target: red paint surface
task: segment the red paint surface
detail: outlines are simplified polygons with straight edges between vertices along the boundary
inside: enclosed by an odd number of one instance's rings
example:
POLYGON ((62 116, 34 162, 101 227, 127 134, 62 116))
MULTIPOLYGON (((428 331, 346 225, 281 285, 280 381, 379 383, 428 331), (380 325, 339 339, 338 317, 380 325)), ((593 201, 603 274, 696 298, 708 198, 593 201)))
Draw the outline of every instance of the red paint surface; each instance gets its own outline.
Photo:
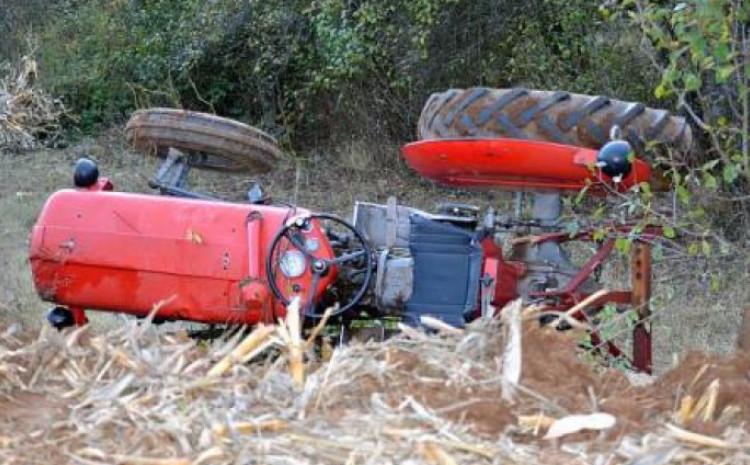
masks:
MULTIPOLYGON (((52 195, 45 205, 31 234, 30 257, 34 283, 40 295, 47 300, 71 307, 115 311, 144 316, 161 302, 157 317, 167 319, 182 319, 213 323, 255 323, 283 313, 267 290, 264 262, 271 239, 292 212, 286 207, 260 206, 91 190, 63 190, 52 195)), ((322 246, 318 252, 320 258, 332 259, 332 251, 321 230, 315 226, 305 234, 318 239, 322 246)), ((311 283, 310 267, 301 278, 279 282, 286 287, 299 283, 301 297, 304 302, 311 283)), ((320 281, 316 294, 320 294, 336 275, 332 273, 320 281)), ((298 208, 294 215, 309 213, 298 208)))
POLYGON ((408 164, 423 176, 440 183, 459 187, 496 188, 518 191, 529 189, 579 190, 592 183, 593 191, 604 191, 605 185, 618 190, 625 190, 641 182, 650 182, 652 175, 650 166, 642 160, 636 159, 629 175, 616 185, 609 177, 592 168, 596 161, 597 154, 595 150, 546 142, 511 139, 458 139, 454 140, 426 140, 407 144, 401 149, 408 164))

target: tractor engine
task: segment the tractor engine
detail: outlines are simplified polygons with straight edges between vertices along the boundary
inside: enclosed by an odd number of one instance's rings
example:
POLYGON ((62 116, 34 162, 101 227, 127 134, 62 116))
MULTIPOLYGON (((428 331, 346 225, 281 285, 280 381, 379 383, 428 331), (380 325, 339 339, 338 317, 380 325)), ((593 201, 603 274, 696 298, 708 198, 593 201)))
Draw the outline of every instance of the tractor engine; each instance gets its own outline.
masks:
POLYGON ((381 313, 403 316, 407 321, 418 323, 420 315, 427 314, 436 316, 451 324, 463 326, 464 322, 476 315, 483 259, 482 255, 481 236, 476 229, 478 222, 474 211, 470 215, 443 213, 433 214, 398 204, 392 197, 386 205, 358 202, 354 210, 354 225, 362 234, 375 254, 376 268, 375 277, 371 285, 373 304, 381 313))
MULTIPOLYGON (((387 204, 357 202, 354 211, 354 223, 376 255, 375 277, 371 286, 371 304, 384 314, 404 317, 408 321, 418 322, 421 315, 435 316, 458 327, 483 314, 488 315, 492 306, 499 307, 520 296, 527 302, 545 302, 538 294, 565 289, 581 270, 572 262, 564 248, 556 240, 538 243, 520 242, 513 244, 514 239, 542 233, 556 234, 562 231, 559 221, 561 202, 557 193, 533 193, 532 217, 525 220, 521 218, 520 206, 524 199, 524 193, 516 193, 517 208, 513 215, 499 215, 491 208, 480 218, 479 207, 456 204, 442 204, 435 214, 398 204, 392 197, 387 204), (503 249, 510 242, 510 247, 503 249)), ((595 283, 588 277, 579 286, 580 291, 589 293, 595 291, 595 283)))

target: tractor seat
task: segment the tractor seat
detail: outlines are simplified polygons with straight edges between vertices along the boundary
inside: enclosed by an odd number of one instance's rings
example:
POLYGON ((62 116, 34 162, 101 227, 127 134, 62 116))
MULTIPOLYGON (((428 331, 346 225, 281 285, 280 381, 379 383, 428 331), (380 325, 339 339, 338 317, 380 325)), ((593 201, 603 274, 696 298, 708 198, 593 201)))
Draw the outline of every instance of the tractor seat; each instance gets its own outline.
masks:
POLYGON ((409 248, 414 261, 413 291, 406 305, 405 316, 408 323, 419 324, 421 315, 428 315, 442 320, 456 327, 463 327, 466 321, 470 320, 478 306, 478 300, 482 260, 482 252, 476 232, 450 224, 433 220, 417 214, 411 214, 410 221, 409 248))

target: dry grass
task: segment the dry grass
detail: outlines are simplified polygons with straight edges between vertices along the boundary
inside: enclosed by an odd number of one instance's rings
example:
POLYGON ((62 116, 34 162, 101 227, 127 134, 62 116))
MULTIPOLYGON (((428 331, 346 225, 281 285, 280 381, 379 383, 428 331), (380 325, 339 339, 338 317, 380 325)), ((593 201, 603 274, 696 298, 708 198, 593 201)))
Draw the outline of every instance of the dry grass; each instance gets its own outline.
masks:
MULTIPOLYGON (((666 378, 670 383, 656 386, 665 399, 656 399, 654 387, 634 388, 617 373, 596 373, 578 361, 572 351, 553 351, 545 362, 538 360, 549 342, 558 350, 571 342, 533 328, 526 328, 520 348, 524 353, 521 379, 510 402, 503 400, 502 355, 508 351, 497 321, 477 322, 464 331, 450 331, 429 335, 416 331, 379 343, 358 343, 336 349, 327 361, 308 349, 304 368, 307 375, 301 384, 290 369, 292 353, 278 332, 250 364, 234 363, 220 375, 212 370, 226 355, 237 351, 242 334, 207 345, 130 320, 117 329, 94 335, 88 327, 60 333, 44 328, 37 336, 0 327, 0 408, 6 419, 0 423, 0 462, 160 465, 254 463, 284 464, 331 463, 406 463, 419 464, 504 463, 659 464, 750 463, 750 434, 742 427, 749 405, 731 405, 715 395, 709 420, 700 424, 703 430, 690 423, 679 424, 679 396, 697 386, 692 368, 666 378), (570 417, 595 412, 599 415, 570 417)), ((722 372, 722 383, 741 377, 748 366, 746 358, 728 364, 738 369, 722 372)), ((716 374, 706 368, 706 377, 716 374)))

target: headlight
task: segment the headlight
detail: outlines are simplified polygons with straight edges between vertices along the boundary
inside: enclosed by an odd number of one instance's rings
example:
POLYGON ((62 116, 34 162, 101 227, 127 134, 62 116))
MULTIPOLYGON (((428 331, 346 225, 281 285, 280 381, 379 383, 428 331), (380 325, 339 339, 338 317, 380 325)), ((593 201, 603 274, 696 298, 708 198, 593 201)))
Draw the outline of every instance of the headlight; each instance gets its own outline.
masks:
POLYGON ((291 250, 284 253, 281 258, 279 263, 281 272, 288 278, 296 278, 300 276, 305 272, 306 266, 306 260, 304 254, 297 250, 291 250))

